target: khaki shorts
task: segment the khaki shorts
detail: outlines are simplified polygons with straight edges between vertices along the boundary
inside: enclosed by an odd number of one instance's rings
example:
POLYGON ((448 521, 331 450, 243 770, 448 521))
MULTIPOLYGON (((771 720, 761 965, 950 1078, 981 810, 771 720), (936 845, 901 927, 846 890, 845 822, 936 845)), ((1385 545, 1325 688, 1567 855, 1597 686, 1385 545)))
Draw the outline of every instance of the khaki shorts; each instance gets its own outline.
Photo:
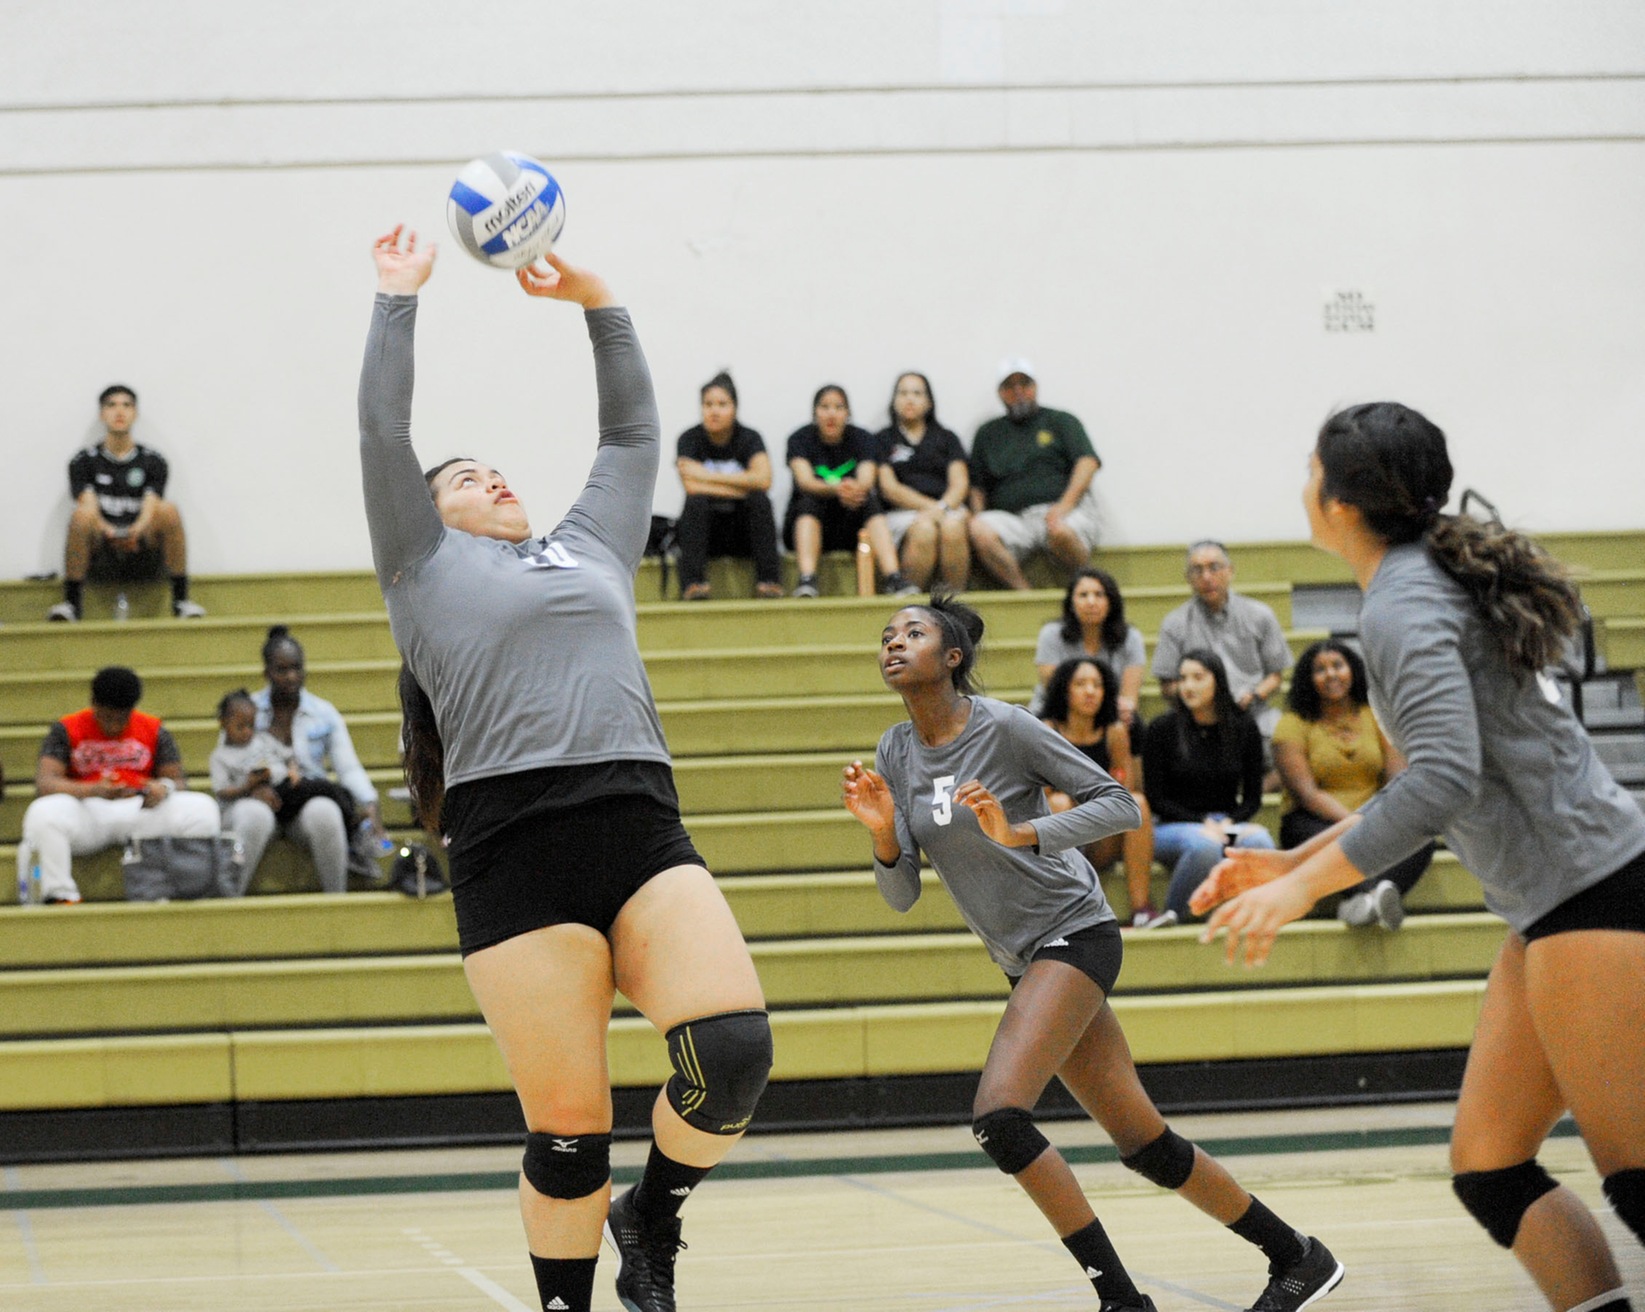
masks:
MULTIPOLYGON (((999 510, 984 510, 975 517, 996 531, 1001 541, 1019 561, 1035 551, 1045 549, 1048 542, 1046 516, 1053 502, 1028 507, 1017 513, 999 510)), ((1066 524, 1079 537, 1088 553, 1098 544, 1099 516, 1094 497, 1089 489, 1065 519, 1066 524)))
MULTIPOLYGON (((885 517, 894 545, 899 548, 908 530, 923 511, 907 509, 893 509, 885 512, 885 517)), ((967 512, 962 509, 951 508, 946 513, 945 518, 957 517, 962 519, 966 517, 967 512)))

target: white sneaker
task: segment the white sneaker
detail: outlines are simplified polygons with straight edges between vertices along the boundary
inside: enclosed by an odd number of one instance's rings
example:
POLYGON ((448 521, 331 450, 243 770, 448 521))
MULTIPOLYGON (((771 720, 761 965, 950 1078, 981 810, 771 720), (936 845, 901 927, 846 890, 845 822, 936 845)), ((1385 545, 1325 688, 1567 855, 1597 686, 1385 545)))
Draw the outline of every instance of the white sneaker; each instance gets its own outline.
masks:
POLYGON ((1350 926, 1362 927, 1374 923, 1377 919, 1377 910, 1372 893, 1359 893, 1343 897, 1337 909, 1337 918, 1350 926))
POLYGON ((49 609, 46 617, 48 621, 59 622, 79 622, 81 618, 79 611, 69 602, 65 600, 56 604, 49 609))
POLYGON ((1173 910, 1167 910, 1151 918, 1142 928, 1148 930, 1165 929, 1176 925, 1179 920, 1178 914, 1173 910))
POLYGON ((203 607, 192 600, 182 599, 173 602, 172 608, 174 617, 181 619, 189 619, 206 617, 207 612, 203 607))
POLYGON ((1395 931, 1401 928, 1406 914, 1398 887, 1390 880, 1381 880, 1368 895, 1372 901, 1374 919, 1384 930, 1395 931))

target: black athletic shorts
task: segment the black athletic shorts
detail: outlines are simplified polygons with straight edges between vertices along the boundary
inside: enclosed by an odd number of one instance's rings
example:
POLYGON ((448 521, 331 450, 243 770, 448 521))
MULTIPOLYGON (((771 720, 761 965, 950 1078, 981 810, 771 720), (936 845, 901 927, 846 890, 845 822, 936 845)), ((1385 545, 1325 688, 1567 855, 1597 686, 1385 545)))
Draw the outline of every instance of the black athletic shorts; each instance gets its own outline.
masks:
POLYGON ((1522 936, 1527 942, 1561 933, 1585 930, 1613 930, 1645 932, 1645 851, 1609 877, 1570 898, 1532 924, 1522 936))
POLYGON ((100 539, 94 546, 89 560, 87 576, 89 581, 103 583, 132 583, 145 582, 165 577, 166 573, 162 548, 157 540, 147 540, 134 552, 123 552, 100 539))
MULTIPOLYGON (((1093 980, 1106 996, 1110 995, 1120 974, 1123 956, 1123 940, 1116 921, 1108 921, 1073 932, 1044 945, 1033 954, 1031 961, 1056 960, 1072 965, 1093 980)), ((1021 977, 1007 974, 1007 978, 1013 989, 1021 977)))
MULTIPOLYGON (((535 929, 562 923, 585 924, 606 935, 625 903, 652 877, 677 865, 706 865, 683 827, 671 782, 650 792, 628 792, 583 799, 558 808, 545 801, 484 835, 479 841, 451 846, 449 859, 461 954, 465 955, 535 929)), ((519 775, 463 785, 460 804, 479 811, 477 792, 516 794, 519 775)))

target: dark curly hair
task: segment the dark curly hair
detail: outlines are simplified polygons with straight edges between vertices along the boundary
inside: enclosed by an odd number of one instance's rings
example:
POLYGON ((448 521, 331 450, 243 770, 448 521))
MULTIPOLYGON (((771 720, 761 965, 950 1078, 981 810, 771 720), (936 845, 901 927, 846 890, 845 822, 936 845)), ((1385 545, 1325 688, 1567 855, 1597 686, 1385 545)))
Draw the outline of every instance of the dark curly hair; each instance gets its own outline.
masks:
POLYGON ((1369 529, 1392 545, 1423 540, 1434 560, 1467 591, 1513 669, 1531 673, 1558 662, 1564 642, 1581 626, 1581 599, 1565 568, 1527 535, 1467 516, 1440 514, 1449 495, 1453 472, 1443 432, 1423 415, 1397 402, 1377 402, 1347 408, 1331 416, 1320 430, 1316 450, 1324 473, 1319 495, 1359 508, 1369 529))
POLYGON ((1069 693, 1071 682, 1082 665, 1090 665, 1096 669, 1104 690, 1103 698, 1094 718, 1094 728, 1104 728, 1118 721, 1117 694, 1117 681, 1111 668, 1106 661, 1087 655, 1068 658, 1058 665, 1047 682, 1041 718, 1056 723, 1066 723, 1069 713, 1069 693))
POLYGON ((1087 578, 1099 583, 1108 599, 1109 609, 1100 631, 1103 647, 1112 650, 1123 648, 1129 627, 1125 617, 1124 599, 1119 585, 1111 574, 1098 568, 1088 566, 1080 569, 1066 588, 1062 604, 1062 636, 1065 642, 1074 643, 1081 639, 1081 625, 1075 614, 1073 597, 1079 583, 1087 578))
POLYGON ((255 707, 255 703, 248 689, 243 687, 227 693, 220 699, 216 709, 216 714, 219 721, 225 720, 232 706, 242 703, 255 707))
POLYGON ((1312 644, 1301 653, 1294 666, 1287 695, 1288 708, 1304 720, 1312 722, 1319 720, 1322 712, 1322 703, 1313 678, 1315 660, 1324 652, 1340 653, 1351 671, 1351 681, 1348 697, 1358 707, 1368 703, 1368 680, 1363 659, 1351 646, 1337 639, 1325 639, 1312 644))

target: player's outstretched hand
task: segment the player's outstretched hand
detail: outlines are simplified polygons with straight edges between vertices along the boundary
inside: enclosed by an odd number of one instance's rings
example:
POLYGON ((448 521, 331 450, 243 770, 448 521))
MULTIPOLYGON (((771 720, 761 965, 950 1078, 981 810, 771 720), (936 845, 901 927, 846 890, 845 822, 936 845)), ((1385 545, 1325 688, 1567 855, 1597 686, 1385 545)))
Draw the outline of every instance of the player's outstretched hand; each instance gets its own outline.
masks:
POLYGON ((842 785, 842 798, 847 809, 870 830, 880 831, 895 825, 895 802, 883 777, 857 760, 844 767, 842 785))
POLYGON ((520 286, 531 296, 573 302, 588 310, 607 307, 616 303, 604 280, 593 272, 569 264, 550 251, 541 256, 541 264, 534 263, 518 270, 516 276, 520 286))
POLYGON ((1194 915, 1205 915, 1210 909, 1247 890, 1273 881, 1293 869, 1296 863, 1288 852, 1262 848, 1229 847, 1223 858, 1190 897, 1190 908, 1194 915))
POLYGON ((392 231, 378 238, 373 244, 373 256, 378 272, 378 292, 407 295, 416 293, 432 274, 437 247, 434 243, 419 247, 416 231, 405 228, 405 224, 397 224, 392 231))
POLYGON ((1211 917, 1199 941, 1209 944, 1220 931, 1227 933, 1226 958, 1228 965, 1235 965, 1243 937, 1244 963, 1249 968, 1266 963, 1280 928, 1306 914, 1314 903, 1297 881, 1281 878, 1243 892, 1218 908, 1211 917))

